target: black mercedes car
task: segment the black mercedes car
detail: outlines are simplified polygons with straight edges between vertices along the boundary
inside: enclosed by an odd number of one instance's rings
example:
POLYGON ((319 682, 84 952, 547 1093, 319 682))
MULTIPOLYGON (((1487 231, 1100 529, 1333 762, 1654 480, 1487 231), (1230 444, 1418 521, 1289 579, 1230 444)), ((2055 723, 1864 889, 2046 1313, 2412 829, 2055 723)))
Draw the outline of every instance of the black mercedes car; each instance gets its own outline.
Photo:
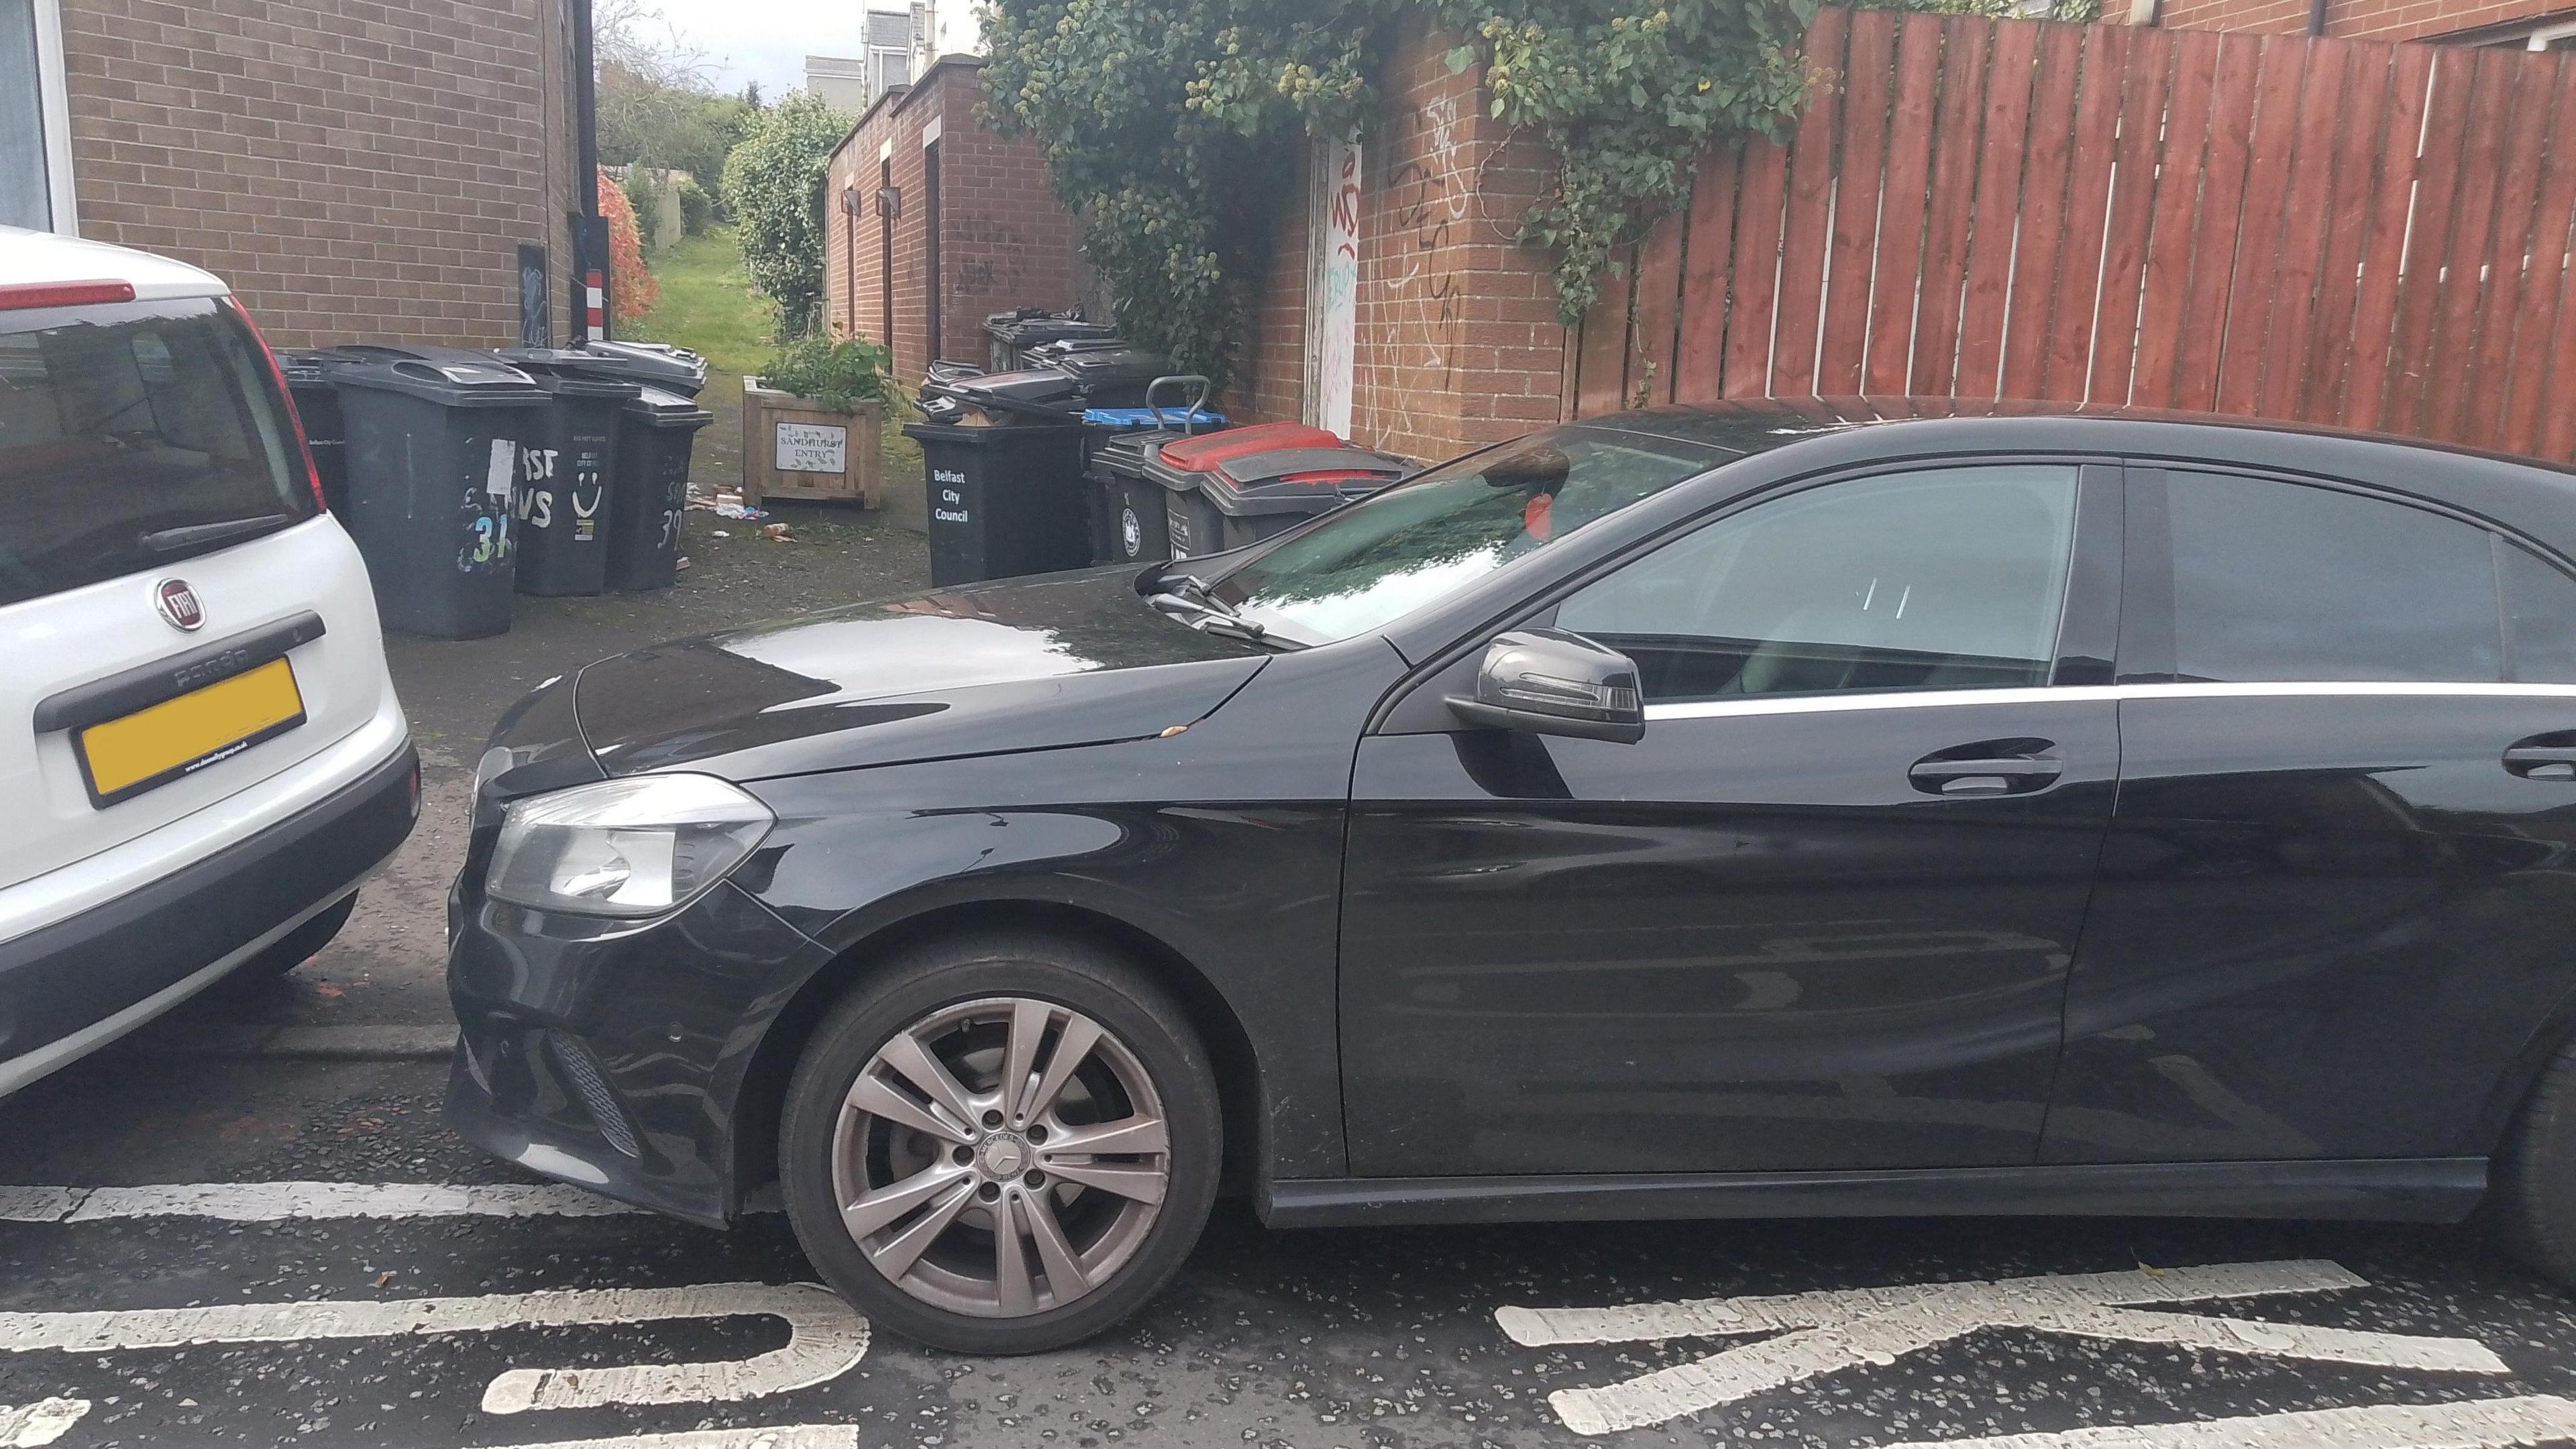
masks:
POLYGON ((820 1273, 884 1326, 957 1351, 1017 1352, 1070 1343, 1133 1312, 1180 1266, 1221 1187, 1244 1191, 1271 1225, 1943 1213, 2179 1214, 2455 1221, 2482 1204, 2539 1268, 2576 1280, 2576 474, 2400 441, 2167 416, 2028 411, 1957 417, 1885 402, 1629 412, 1489 447, 1236 554, 934 592, 654 647, 548 682, 506 716, 478 770, 470 853, 453 895, 451 989, 464 1028, 446 1111, 466 1137, 522 1165, 699 1222, 724 1225, 772 1175, 820 1273))

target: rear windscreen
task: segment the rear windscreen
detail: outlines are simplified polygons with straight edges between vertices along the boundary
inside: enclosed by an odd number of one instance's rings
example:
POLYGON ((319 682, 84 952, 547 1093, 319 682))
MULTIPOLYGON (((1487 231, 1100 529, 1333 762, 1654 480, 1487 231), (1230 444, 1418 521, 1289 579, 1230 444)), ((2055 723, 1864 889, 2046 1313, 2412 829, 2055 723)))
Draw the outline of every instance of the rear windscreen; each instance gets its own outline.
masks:
POLYGON ((300 521, 315 512, 294 431, 248 329, 209 298, 0 313, 0 606, 162 566, 300 521))

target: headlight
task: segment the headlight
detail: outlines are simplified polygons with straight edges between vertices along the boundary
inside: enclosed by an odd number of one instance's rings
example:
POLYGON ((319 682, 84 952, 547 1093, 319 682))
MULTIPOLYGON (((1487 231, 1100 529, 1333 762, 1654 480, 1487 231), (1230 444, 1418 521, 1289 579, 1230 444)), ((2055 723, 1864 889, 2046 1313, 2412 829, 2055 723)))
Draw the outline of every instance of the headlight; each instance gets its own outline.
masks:
POLYGON ((472 828, 481 810, 481 804, 486 788, 494 778, 515 766, 516 759, 512 751, 503 746, 494 746, 487 749, 478 761, 465 805, 467 829, 472 828))
POLYGON ((538 909, 615 917, 646 917, 674 911, 716 884, 755 850, 776 819, 757 799, 728 783, 702 774, 638 775, 516 800, 507 810, 486 883, 490 897, 538 909))

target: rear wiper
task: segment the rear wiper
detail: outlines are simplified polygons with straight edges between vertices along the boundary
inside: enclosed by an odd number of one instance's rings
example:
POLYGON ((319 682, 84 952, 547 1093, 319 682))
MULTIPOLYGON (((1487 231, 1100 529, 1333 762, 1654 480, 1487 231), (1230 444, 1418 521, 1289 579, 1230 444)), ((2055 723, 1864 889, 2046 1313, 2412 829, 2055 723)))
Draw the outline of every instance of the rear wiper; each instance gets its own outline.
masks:
POLYGON ((270 513, 246 518, 203 524, 173 527, 143 534, 139 540, 145 548, 158 552, 173 552, 206 544, 265 532, 293 521, 290 515, 283 513, 270 513))

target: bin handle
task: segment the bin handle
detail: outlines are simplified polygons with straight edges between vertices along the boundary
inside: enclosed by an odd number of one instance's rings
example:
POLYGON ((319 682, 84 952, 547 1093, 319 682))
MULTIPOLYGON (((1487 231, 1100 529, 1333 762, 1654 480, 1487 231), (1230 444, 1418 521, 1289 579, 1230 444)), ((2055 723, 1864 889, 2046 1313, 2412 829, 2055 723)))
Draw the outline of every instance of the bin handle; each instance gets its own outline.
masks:
POLYGON ((1188 404, 1182 422, 1183 436, 1193 435, 1195 423, 1208 397, 1212 381, 1207 375, 1181 374, 1161 376, 1150 381, 1145 392, 1145 405, 1153 413, 1157 425, 1165 423, 1163 409, 1154 402, 1156 394, 1167 384, 1196 386, 1197 391, 1188 404))

